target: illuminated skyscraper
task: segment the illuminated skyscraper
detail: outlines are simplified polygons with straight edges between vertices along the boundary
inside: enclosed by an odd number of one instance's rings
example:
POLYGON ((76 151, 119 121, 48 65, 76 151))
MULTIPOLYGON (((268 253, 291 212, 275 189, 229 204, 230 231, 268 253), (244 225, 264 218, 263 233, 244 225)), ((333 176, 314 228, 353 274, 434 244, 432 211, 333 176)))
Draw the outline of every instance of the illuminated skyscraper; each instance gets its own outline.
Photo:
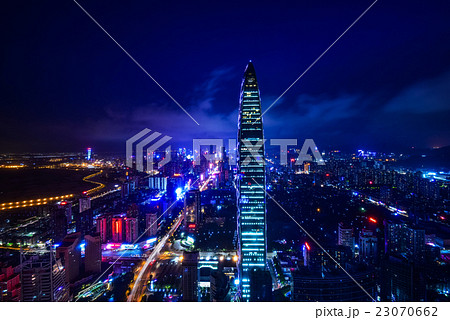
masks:
POLYGON ((245 71, 241 87, 239 118, 238 129, 237 188, 238 226, 239 276, 241 297, 243 301, 250 301, 252 288, 257 289, 250 281, 250 275, 256 272, 266 273, 266 228, 265 185, 264 146, 263 128, 261 116, 261 104, 259 90, 253 64, 249 62, 245 71))

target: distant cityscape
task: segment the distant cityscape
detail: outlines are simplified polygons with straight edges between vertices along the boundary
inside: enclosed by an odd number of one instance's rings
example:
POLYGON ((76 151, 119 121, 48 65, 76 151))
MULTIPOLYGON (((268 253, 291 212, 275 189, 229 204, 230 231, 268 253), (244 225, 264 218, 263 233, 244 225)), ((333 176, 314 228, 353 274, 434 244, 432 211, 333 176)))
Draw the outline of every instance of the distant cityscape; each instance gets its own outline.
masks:
MULTIPOLYGON (((351 152, 319 149, 322 160, 298 161, 301 147, 273 148, 264 143, 263 116, 255 67, 249 61, 242 79, 236 149, 203 145, 199 151, 190 147, 170 149, 170 161, 154 170, 137 170, 137 153, 127 160, 123 155, 98 155, 94 145, 80 152, 51 154, 0 154, 0 301, 125 301, 142 302, 165 301, 324 301, 450 301, 450 169, 447 162, 448 148, 396 153, 371 150, 355 150, 351 152), (236 155, 236 165, 230 164, 231 155, 236 155)), ((161 163, 167 156, 167 151, 157 150, 144 157, 144 162, 161 163)))

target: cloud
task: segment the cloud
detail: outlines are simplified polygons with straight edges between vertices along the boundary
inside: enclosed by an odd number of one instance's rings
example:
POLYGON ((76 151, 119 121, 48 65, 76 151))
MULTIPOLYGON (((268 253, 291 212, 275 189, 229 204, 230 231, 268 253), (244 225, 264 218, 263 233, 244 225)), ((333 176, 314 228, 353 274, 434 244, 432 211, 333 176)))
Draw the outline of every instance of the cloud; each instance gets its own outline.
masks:
POLYGON ((389 112, 404 112, 416 114, 422 114, 448 110, 450 109, 450 71, 448 71, 438 77, 421 81, 413 85, 408 87, 402 91, 385 105, 384 111, 389 112))
POLYGON ((195 86, 191 98, 192 103, 185 109, 201 124, 197 125, 181 110, 172 104, 160 104, 154 103, 128 108, 107 106, 103 119, 91 120, 86 124, 90 128, 87 134, 93 139, 100 142, 109 141, 123 141, 143 129, 148 128, 173 137, 175 142, 184 143, 191 141, 195 138, 233 138, 237 135, 238 105, 236 100, 236 108, 221 109, 217 97, 223 87, 223 83, 230 80, 233 74, 232 68, 223 68, 213 69, 204 82, 195 86), (216 112, 219 108, 222 112, 216 112))

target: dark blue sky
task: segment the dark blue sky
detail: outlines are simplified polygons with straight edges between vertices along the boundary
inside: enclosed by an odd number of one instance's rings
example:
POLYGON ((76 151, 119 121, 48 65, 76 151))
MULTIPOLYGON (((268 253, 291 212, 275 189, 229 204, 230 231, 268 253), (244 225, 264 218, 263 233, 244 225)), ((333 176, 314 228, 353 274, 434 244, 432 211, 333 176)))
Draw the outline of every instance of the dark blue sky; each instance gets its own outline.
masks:
MULTIPOLYGON (((79 0, 80 4, 154 77, 201 123, 199 127, 183 112, 70 0, 3 1, 0 16, 0 91, 1 127, 0 152, 45 151, 77 151, 90 145, 99 151, 123 151, 126 139, 146 127, 174 137, 172 144, 191 144, 192 138, 236 138, 238 99, 242 74, 249 59, 254 63, 265 110, 373 1, 187 1, 95 1, 79 0)), ((445 0, 380 0, 264 117, 266 138, 313 138, 320 149, 341 148, 350 150, 365 148, 382 151, 402 150, 412 147, 450 146, 450 3, 445 0)))

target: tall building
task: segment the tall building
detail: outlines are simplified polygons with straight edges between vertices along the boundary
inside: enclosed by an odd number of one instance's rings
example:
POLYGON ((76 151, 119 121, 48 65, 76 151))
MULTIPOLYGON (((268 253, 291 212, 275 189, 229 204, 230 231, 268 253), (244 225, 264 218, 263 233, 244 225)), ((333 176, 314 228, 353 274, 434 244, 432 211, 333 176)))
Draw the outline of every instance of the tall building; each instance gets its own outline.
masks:
POLYGON ((125 218, 126 239, 126 242, 130 243, 134 243, 135 239, 136 241, 139 236, 138 229, 138 219, 136 218, 125 218))
POLYGON ((109 240, 112 228, 108 227, 111 223, 111 216, 109 215, 104 215, 97 218, 97 222, 96 226, 97 232, 98 234, 99 232, 102 243, 106 243, 109 240))
POLYGON ((338 245, 340 245, 348 247, 353 251, 354 251, 355 239, 353 233, 353 228, 349 227, 346 227, 343 222, 340 222, 338 228, 338 245))
POLYGON ((184 216, 185 214, 184 223, 184 227, 191 225, 197 225, 202 220, 201 205, 201 192, 197 189, 193 189, 195 190, 190 190, 186 193, 185 197, 184 208, 184 216))
POLYGON ((260 95, 253 64, 249 62, 246 68, 241 86, 239 118, 238 123, 238 147, 236 188, 237 186, 238 228, 239 275, 240 285, 240 295, 243 301, 251 301, 251 294, 250 273, 256 271, 266 271, 266 229, 265 184, 264 143, 260 95))
POLYGON ((91 197, 83 197, 79 199, 79 212, 74 215, 76 227, 76 231, 81 233, 82 236, 91 232, 93 227, 93 211, 91 207, 91 197))
POLYGON ((60 258, 62 263, 65 268, 66 280, 68 283, 72 283, 76 281, 79 276, 80 272, 81 258, 81 251, 80 247, 81 235, 80 233, 74 233, 66 236, 60 246, 57 247, 56 250, 57 257, 60 258))
POLYGON ((21 292, 22 296, 21 301, 29 302, 33 301, 60 302, 67 302, 69 299, 69 288, 66 279, 65 269, 60 259, 56 259, 52 251, 44 253, 33 254, 29 256, 25 254, 21 255, 21 276, 22 288, 21 292))
POLYGON ((64 238, 67 234, 68 224, 68 222, 66 214, 66 208, 63 207, 65 206, 56 206, 51 209, 51 225, 52 235, 54 243, 60 243, 64 238))
POLYGON ((146 214, 146 225, 147 235, 150 237, 156 236, 158 228, 157 218, 157 214, 155 213, 150 213, 146 214))
POLYGON ((360 234, 359 239, 359 255, 361 260, 372 259, 370 258, 375 258, 377 254, 377 246, 378 240, 375 234, 370 230, 363 229, 360 234))
POLYGON ((183 254, 182 269, 182 283, 183 301, 194 302, 198 301, 198 271, 197 266, 198 268, 199 253, 198 251, 190 252, 185 251, 183 254))
POLYGON ((101 272, 102 253, 101 244, 102 243, 100 234, 99 233, 91 235, 86 235, 85 238, 86 245, 85 250, 85 272, 96 274, 101 272))

